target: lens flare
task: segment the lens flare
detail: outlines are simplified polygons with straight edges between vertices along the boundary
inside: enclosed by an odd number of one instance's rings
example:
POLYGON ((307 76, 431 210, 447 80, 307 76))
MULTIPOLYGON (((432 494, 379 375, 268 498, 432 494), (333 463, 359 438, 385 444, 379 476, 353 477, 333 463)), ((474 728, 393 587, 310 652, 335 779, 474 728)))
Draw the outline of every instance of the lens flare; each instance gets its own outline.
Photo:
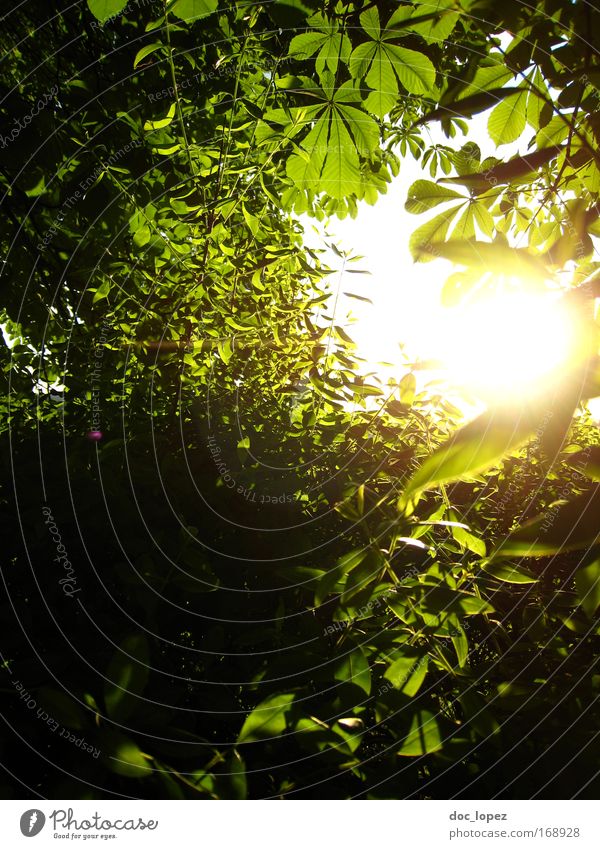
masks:
POLYGON ((571 318, 559 299, 541 295, 516 293, 494 295, 444 311, 431 329, 433 355, 441 361, 448 378, 454 383, 484 397, 507 398, 522 396, 540 388, 556 369, 568 361, 575 348, 574 330, 571 318))

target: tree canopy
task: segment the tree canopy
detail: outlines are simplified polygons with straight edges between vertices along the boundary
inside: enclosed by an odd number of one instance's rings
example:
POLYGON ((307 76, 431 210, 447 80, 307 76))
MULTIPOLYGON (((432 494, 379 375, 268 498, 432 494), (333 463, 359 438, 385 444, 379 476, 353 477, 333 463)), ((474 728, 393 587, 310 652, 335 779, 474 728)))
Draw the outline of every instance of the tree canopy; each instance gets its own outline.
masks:
MULTIPOLYGON (((598 662, 600 441, 585 402, 600 394, 595 298, 600 292, 594 237, 600 236, 599 63, 593 43, 600 12, 587 2, 500 3, 484 0, 218 2, 214 0, 90 0, 66 7, 30 0, 3 18, 7 46, 0 69, 4 113, 1 148, 4 397, 0 407, 5 478, 3 640, 6 795, 70 798, 423 798, 525 796, 597 795, 598 662), (406 358, 391 379, 368 373, 336 307, 325 253, 305 245, 303 222, 360 216, 361 204, 376 204, 409 157, 422 163, 423 175, 407 190, 406 209, 417 216, 409 244, 416 263, 448 258, 456 267, 443 288, 444 302, 460 305, 470 293, 495 287, 499 271, 561 295, 578 324, 577 354, 531 397, 489 407, 467 425, 442 391, 417 381, 417 366, 406 358), (484 112, 495 155, 483 157, 471 128, 484 112)), ((356 257, 333 246, 344 275, 354 271, 356 257)))

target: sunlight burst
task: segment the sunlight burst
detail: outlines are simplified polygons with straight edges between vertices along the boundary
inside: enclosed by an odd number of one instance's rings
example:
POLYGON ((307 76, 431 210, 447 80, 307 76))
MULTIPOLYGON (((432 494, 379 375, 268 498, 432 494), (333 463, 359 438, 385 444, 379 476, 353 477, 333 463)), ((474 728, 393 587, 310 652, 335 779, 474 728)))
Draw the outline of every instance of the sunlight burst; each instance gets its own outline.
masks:
POLYGON ((550 379, 555 369, 568 361, 575 347, 574 331, 570 317, 559 299, 546 296, 522 293, 500 293, 449 309, 442 309, 434 322, 429 325, 430 343, 432 354, 440 360, 450 381, 488 400, 521 396, 539 388, 545 379, 550 379))

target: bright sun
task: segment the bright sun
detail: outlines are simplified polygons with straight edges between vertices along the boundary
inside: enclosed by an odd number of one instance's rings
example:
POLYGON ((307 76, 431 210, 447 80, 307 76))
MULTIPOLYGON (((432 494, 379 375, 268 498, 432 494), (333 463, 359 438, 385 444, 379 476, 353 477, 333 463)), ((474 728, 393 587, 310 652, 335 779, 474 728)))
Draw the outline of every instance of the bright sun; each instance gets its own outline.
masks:
MULTIPOLYGON (((443 307, 442 291, 449 275, 456 270, 448 261, 439 258, 429 263, 415 263, 409 251, 409 237, 418 222, 403 207, 409 183, 423 176, 418 163, 406 164, 403 180, 395 181, 374 207, 365 206, 357 219, 348 218, 335 222, 335 232, 330 234, 337 244, 357 257, 357 265, 346 264, 346 273, 332 276, 332 291, 338 292, 336 318, 351 315, 347 328, 368 371, 383 379, 401 377, 400 363, 436 360, 440 367, 421 366, 422 382, 440 381, 439 390, 451 396, 452 401, 469 415, 473 406, 526 398, 553 384, 557 369, 578 359, 578 330, 555 282, 535 289, 527 281, 505 276, 500 269, 488 269, 485 287, 476 285, 477 297, 462 300, 457 307, 443 307)), ((339 259, 332 252, 326 257, 332 268, 339 268, 339 259)), ((307 219, 307 231, 314 225, 307 219)))
POLYGON ((427 323, 427 339, 421 338, 421 343, 442 365, 445 376, 450 382, 469 391, 487 401, 514 398, 529 394, 548 378, 555 369, 569 360, 575 348, 574 332, 570 317, 559 299, 539 294, 505 293, 491 295, 453 308, 440 309, 434 320, 427 323))

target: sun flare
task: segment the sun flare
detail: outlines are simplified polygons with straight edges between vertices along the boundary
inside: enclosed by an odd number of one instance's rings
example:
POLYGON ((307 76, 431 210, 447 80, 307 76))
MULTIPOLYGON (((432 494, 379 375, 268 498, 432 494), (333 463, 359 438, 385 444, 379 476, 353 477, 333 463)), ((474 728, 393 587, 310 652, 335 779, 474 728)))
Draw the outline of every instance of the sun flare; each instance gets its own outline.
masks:
POLYGON ((434 357, 441 362, 446 378, 454 384, 486 399, 505 399, 519 397, 529 393, 550 377, 558 367, 567 363, 575 347, 574 331, 570 317, 559 299, 539 294, 519 293, 498 293, 473 302, 446 309, 440 309, 435 321, 429 323, 427 345, 434 357))

